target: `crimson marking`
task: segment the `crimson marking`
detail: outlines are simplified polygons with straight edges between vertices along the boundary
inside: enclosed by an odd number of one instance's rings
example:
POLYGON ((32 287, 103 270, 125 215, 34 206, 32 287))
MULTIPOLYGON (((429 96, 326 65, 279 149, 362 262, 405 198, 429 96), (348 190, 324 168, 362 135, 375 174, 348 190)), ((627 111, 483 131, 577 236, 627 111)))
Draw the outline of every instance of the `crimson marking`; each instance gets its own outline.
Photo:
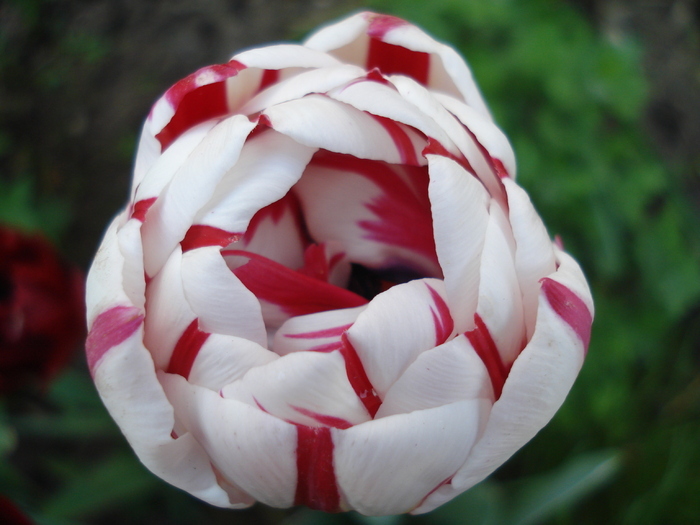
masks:
POLYGON ((228 106, 226 80, 236 75, 247 67, 236 61, 232 61, 226 64, 213 65, 201 69, 178 82, 168 90, 164 96, 175 110, 175 114, 162 130, 156 135, 156 139, 161 143, 162 150, 166 149, 183 133, 194 126, 207 120, 225 115, 229 110, 228 106), (203 76, 212 81, 203 85, 197 84, 203 76))
POLYGON ((297 430, 297 447, 296 451, 297 475, 297 483, 295 495, 295 505, 303 505, 315 510, 319 510, 327 512, 339 512, 340 498, 333 463, 333 451, 334 447, 330 427, 312 427, 296 424, 297 430))
POLYGON ((398 27, 409 25, 405 20, 394 16, 381 14, 369 14, 369 25, 367 31, 368 36, 381 39, 385 37, 388 32, 398 27))
POLYGON ((410 137, 405 129, 394 120, 376 115, 370 114, 385 130, 390 136, 396 147, 401 159, 402 164, 414 166, 419 166, 418 158, 413 144, 410 137))
POLYGON ((451 334, 454 328, 454 323, 448 306, 440 294, 436 291, 428 284, 426 284, 437 310, 437 312, 431 307, 436 336, 435 346, 445 343, 451 334))
POLYGON ((337 336, 341 336, 345 332, 351 327, 353 323, 349 323, 349 324, 311 332, 291 334, 285 334, 285 337, 291 338, 304 339, 314 339, 332 337, 337 336))
POLYGON ((183 253, 198 248, 212 246, 216 246, 225 247, 241 238, 242 234, 229 232, 225 230, 211 226, 205 225, 192 225, 189 229, 180 244, 182 248, 183 253))
POLYGON ((286 313, 292 316, 303 315, 331 310, 361 306, 368 303, 366 299, 350 291, 302 274, 270 259, 254 253, 241 250, 223 250, 222 256, 239 256, 248 258, 249 262, 232 271, 250 291, 259 299, 278 305, 286 313))
POLYGON ((133 205, 132 210, 131 217, 136 219, 143 223, 145 220, 146 214, 155 201, 156 201, 157 197, 150 197, 152 198, 143 199, 138 201, 133 205))
POLYGON ((259 87, 259 91, 263 90, 269 86, 277 82, 279 78, 279 70, 264 70, 261 79, 259 87))
POLYGON ((466 170, 472 174, 475 174, 475 171, 467 159, 461 154, 458 156, 450 152, 439 142, 433 139, 429 139, 428 144, 422 151, 422 155, 424 156, 432 154, 442 156, 450 159, 458 163, 466 170))
POLYGON ((198 324, 198 319, 193 320, 180 337, 174 349, 166 372, 180 375, 186 379, 188 378, 195 359, 204 343, 208 338, 210 334, 200 330, 198 324))
POLYGON ((93 376, 98 363, 107 351, 123 342, 138 330, 144 320, 144 315, 139 308, 128 306, 116 306, 99 314, 95 319, 86 340, 86 356, 90 372, 93 376))
POLYGON ((474 317, 476 326, 473 330, 465 333, 466 336, 486 367, 492 382, 496 401, 500 398, 504 384, 507 378, 510 369, 504 364, 497 347, 486 325, 477 313, 474 317))
POLYGON ((369 70, 376 68, 380 70, 384 75, 399 74, 407 76, 412 78, 422 85, 427 86, 428 82, 430 63, 430 57, 429 53, 413 51, 403 47, 387 43, 377 38, 371 36, 366 61, 366 69, 369 70))
POLYGON ((563 319, 574 331, 584 344, 584 356, 587 352, 590 340, 591 328, 593 319, 591 313, 585 304, 574 292, 564 285, 550 278, 544 278, 540 281, 542 284, 542 289, 549 303, 557 315, 563 319))
POLYGON ((321 414, 301 407, 290 405, 292 409, 293 409, 301 414, 311 418, 328 427, 343 429, 349 428, 354 425, 348 421, 338 417, 321 414))
POLYGON ((347 333, 343 333, 341 337, 342 345, 339 349, 345 361, 346 370, 349 381, 359 399, 364 405, 373 419, 382 403, 367 375, 363 365, 356 350, 349 340, 347 333))

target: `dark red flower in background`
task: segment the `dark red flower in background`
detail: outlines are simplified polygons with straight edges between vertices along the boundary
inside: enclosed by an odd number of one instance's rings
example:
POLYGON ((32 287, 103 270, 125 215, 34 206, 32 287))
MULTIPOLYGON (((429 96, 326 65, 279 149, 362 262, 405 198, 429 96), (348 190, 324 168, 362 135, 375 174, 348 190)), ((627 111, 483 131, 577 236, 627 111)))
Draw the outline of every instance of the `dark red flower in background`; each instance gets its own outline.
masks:
POLYGON ((0 394, 15 390, 27 382, 35 380, 46 382, 68 361, 84 332, 84 308, 83 304, 84 284, 82 273, 62 260, 51 243, 40 235, 24 233, 10 227, 0 226, 0 394))

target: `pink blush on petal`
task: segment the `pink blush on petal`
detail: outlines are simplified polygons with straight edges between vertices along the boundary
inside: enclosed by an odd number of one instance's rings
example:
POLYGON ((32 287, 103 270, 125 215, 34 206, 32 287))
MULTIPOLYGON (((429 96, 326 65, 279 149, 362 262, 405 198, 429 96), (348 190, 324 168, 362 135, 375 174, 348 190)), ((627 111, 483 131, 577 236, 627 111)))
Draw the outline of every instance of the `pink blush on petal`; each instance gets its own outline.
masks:
POLYGON ((86 342, 86 352, 88 364, 91 373, 93 376, 98 363, 107 351, 125 341, 140 327, 144 320, 144 315, 138 307, 117 306, 106 311, 97 316, 88 335, 86 342))

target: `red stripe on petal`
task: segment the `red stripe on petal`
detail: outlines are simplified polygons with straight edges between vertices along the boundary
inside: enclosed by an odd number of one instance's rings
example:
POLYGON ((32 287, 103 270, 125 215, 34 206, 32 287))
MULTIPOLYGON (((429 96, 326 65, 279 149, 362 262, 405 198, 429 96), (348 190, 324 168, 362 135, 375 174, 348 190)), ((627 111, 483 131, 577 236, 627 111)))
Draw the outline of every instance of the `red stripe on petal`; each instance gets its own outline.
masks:
POLYGON ((240 250, 224 250, 221 255, 228 256, 240 256, 248 258, 249 262, 232 271, 241 281, 258 299, 277 305, 286 313, 292 316, 303 315, 331 310, 361 306, 367 303, 366 299, 354 293, 339 287, 307 276, 260 255, 240 250))
POLYGON ((264 70, 260 82, 259 91, 263 90, 267 87, 277 82, 279 78, 279 70, 264 70))
POLYGON ((380 14, 370 14, 369 25, 367 31, 368 36, 381 39, 385 37, 386 33, 395 28, 407 25, 410 25, 404 20, 395 16, 380 14))
POLYGON ((544 278, 540 281, 542 284, 542 290, 553 309, 574 331, 584 344, 584 353, 587 353, 590 340, 591 328, 593 319, 591 313, 583 301, 571 290, 559 282, 549 278, 544 278))
POLYGON ((327 512, 339 512, 340 498, 333 463, 333 451, 334 447, 330 428, 326 427, 313 428, 297 424, 297 447, 296 451, 297 475, 297 484, 294 501, 296 505, 303 505, 315 510, 319 510, 327 512))
POLYGON ((144 315, 138 307, 117 306, 99 314, 94 321, 87 338, 85 347, 88 365, 92 375, 98 363, 105 353, 112 348, 120 344, 127 339, 140 327, 144 320, 144 315))
POLYGON ((141 222, 144 222, 145 218, 147 212, 153 204, 156 201, 157 197, 151 197, 153 198, 143 199, 138 201, 133 205, 131 214, 131 218, 135 218, 141 222))
POLYGON ((445 343, 452 333, 454 327, 454 323, 448 306, 440 294, 439 294, 428 284, 426 284, 437 309, 437 313, 431 306, 431 311, 433 318, 436 336, 436 346, 445 343))
POLYGON ((349 381, 359 399, 364 405, 373 419, 382 403, 367 375, 363 365, 356 350, 350 342, 345 332, 341 337, 342 344, 340 351, 345 361, 346 370, 349 381))
POLYGON ((170 360, 167 370, 168 373, 177 374, 187 379, 195 359, 204 343, 208 338, 210 334, 199 330, 198 321, 196 318, 186 329, 180 337, 176 345, 170 360))
POLYGON ((352 325, 352 323, 349 324, 330 328, 311 332, 290 334, 285 334, 285 337, 291 338, 302 339, 314 339, 325 338, 329 337, 340 336, 349 329, 352 325))
POLYGON ((430 154, 442 156, 450 159, 458 163, 466 170, 474 175, 475 171, 467 159, 461 154, 458 156, 450 152, 439 142, 429 138, 428 145, 422 150, 422 155, 425 156, 430 154))
POLYGON ((403 47, 387 43, 375 37, 370 37, 369 47, 366 62, 366 69, 370 70, 377 67, 384 75, 397 74, 405 75, 412 78, 422 85, 427 85, 430 65, 430 56, 428 53, 413 51, 403 47))
POLYGON ((243 234, 229 232, 218 228, 206 225, 194 225, 190 227, 181 243, 183 253, 198 248, 212 246, 216 246, 225 247, 241 238, 243 234))
POLYGON ((397 122, 387 118, 371 114, 372 117, 387 131, 395 145, 401 159, 401 163, 418 167, 419 163, 414 146, 408 134, 403 127, 398 124, 397 122))
POLYGON ((504 384, 507 378, 509 370, 503 362, 497 347, 487 327, 479 315, 475 313, 475 322, 476 326, 474 330, 465 333, 477 354, 485 365, 491 379, 496 401, 500 398, 504 384))
POLYGON ((352 423, 344 419, 332 416, 322 414, 300 407, 290 405, 293 409, 301 414, 311 418, 328 427, 343 429, 351 428, 352 423))
POLYGON ((177 83, 166 92, 165 97, 175 110, 175 114, 164 128, 156 136, 164 150, 183 133, 194 126, 207 120, 225 115, 228 111, 226 79, 236 75, 246 67, 235 61, 225 64, 215 65, 200 69, 177 83))

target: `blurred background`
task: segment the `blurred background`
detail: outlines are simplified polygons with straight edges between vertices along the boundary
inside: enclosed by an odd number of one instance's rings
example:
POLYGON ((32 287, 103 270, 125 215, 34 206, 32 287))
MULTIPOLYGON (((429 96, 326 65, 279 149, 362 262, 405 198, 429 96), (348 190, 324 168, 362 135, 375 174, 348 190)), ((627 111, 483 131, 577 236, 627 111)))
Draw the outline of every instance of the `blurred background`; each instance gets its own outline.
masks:
MULTIPOLYGON (((82 353, 82 324, 68 333, 44 326, 43 359, 32 354, 36 342, 0 350, 0 522, 47 525, 114 524, 464 524, 687 524, 700 522, 700 129, 700 3, 694 0, 404 0, 348 1, 257 0, 153 1, 128 0, 1 0, 0 5, 0 226, 11 232, 0 238, 0 311, 10 294, 7 260, 26 268, 27 252, 44 254, 34 271, 65 284, 76 271, 86 271, 108 221, 126 202, 134 149, 142 121, 154 100, 171 84, 204 65, 225 61, 237 50, 271 41, 298 40, 317 25, 365 7, 410 19, 465 55, 485 96, 517 152, 519 183, 526 188, 550 230, 581 263, 593 289, 597 311, 587 362, 566 403, 549 426, 485 482, 435 512, 418 517, 365 518, 356 514, 327 515, 302 509, 283 511, 257 506, 245 511, 223 511, 203 504, 152 476, 135 458, 96 396, 82 353), (25 247, 17 232, 31 236, 25 247)), ((80 295, 80 283, 69 290, 46 292, 48 304, 81 314, 81 308, 55 298, 61 293, 80 295)), ((35 289, 30 271, 23 286, 35 289)))

